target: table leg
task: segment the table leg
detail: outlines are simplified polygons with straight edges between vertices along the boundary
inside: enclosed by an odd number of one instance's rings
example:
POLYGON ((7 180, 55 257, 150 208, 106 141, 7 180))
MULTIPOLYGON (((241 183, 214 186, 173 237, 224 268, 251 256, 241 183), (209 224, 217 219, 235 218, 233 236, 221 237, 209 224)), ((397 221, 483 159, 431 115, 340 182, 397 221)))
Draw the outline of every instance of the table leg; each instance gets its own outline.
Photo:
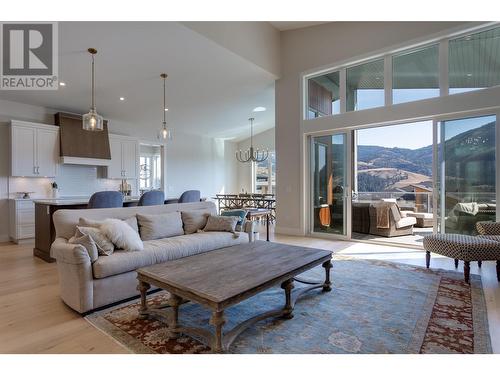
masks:
POLYGON ((140 293, 141 301, 141 306, 139 312, 139 318, 142 319, 146 319, 148 316, 148 309, 147 302, 146 297, 147 299, 147 292, 149 288, 150 290, 151 285, 143 281, 139 281, 139 285, 138 285, 137 289, 140 293))
POLYGON ((182 298, 176 295, 172 294, 168 300, 168 303, 171 307, 172 308, 169 325, 169 333, 171 338, 177 338, 178 334, 176 330, 178 326, 178 321, 179 307, 182 301, 182 298))
POLYGON ((325 292, 328 292, 332 290, 331 286, 330 275, 330 269, 332 268, 332 264, 330 260, 325 262, 321 265, 325 268, 325 281, 323 285, 323 289, 321 289, 325 292))
POLYGON ((269 227, 270 225, 269 214, 266 214, 266 239, 269 243, 270 240, 269 231, 270 230, 269 227))
POLYGON ((209 323, 215 327, 215 335, 214 340, 212 346, 212 351, 215 353, 222 353, 224 349, 223 348, 223 335, 222 328, 225 323, 224 315, 224 311, 213 311, 210 321, 209 323))
POLYGON ((293 317, 293 309, 291 297, 291 292, 294 287, 293 283, 293 279, 289 279, 287 280, 281 284, 281 288, 285 290, 285 296, 286 300, 285 305, 283 309, 283 313, 282 318, 287 319, 292 319, 293 317))

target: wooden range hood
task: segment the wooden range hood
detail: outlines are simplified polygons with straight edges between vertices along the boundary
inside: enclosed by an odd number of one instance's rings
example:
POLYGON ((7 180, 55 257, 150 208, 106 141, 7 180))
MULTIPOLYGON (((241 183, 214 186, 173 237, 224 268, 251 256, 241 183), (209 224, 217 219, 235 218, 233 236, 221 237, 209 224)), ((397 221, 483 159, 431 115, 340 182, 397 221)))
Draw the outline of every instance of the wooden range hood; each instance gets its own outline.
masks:
POLYGON ((60 149, 61 163, 66 164, 105 166, 110 165, 111 159, 107 120, 104 120, 104 127, 103 131, 93 132, 83 130, 82 125, 82 116, 80 115, 60 112, 55 114, 55 125, 60 126, 60 149))

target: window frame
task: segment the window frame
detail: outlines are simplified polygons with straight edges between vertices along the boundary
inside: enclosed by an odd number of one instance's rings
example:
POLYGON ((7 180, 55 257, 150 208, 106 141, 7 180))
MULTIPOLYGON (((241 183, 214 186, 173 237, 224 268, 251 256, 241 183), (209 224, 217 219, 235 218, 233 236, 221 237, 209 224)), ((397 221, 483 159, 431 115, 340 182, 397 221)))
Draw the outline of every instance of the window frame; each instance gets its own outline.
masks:
MULTIPOLYGON (((274 154, 274 164, 276 164, 275 155, 275 151, 269 151, 268 159, 266 159, 267 164, 268 178, 267 188, 269 192, 264 194, 275 194, 276 190, 276 173, 274 173, 274 184, 273 181, 273 169, 272 154, 274 154)), ((252 169, 253 193, 262 193, 257 191, 257 173, 258 163, 253 161, 252 169)), ((265 185, 260 185, 263 186, 265 185)))
MULTIPOLYGON (((393 49, 384 52, 374 53, 369 56, 356 59, 351 59, 334 66, 325 67, 301 74, 302 96, 302 112, 301 117, 303 121, 307 122, 346 114, 346 73, 347 69, 366 63, 383 58, 384 60, 384 92, 385 102, 383 106, 351 111, 347 112, 352 112, 367 111, 387 107, 393 105, 403 105, 428 100, 434 100, 441 97, 451 95, 468 95, 470 92, 455 93, 449 94, 449 68, 448 64, 449 48, 449 41, 477 33, 486 31, 500 27, 500 22, 495 21, 486 23, 465 29, 460 29, 450 33, 412 44, 409 44, 393 49), (393 57, 395 56, 430 47, 437 44, 438 46, 439 95, 434 97, 393 104, 392 65, 393 57), (308 80, 320 76, 332 73, 339 70, 340 106, 340 113, 309 119, 308 115, 309 103, 308 80)), ((499 85, 487 87, 487 88, 498 87, 499 85)))

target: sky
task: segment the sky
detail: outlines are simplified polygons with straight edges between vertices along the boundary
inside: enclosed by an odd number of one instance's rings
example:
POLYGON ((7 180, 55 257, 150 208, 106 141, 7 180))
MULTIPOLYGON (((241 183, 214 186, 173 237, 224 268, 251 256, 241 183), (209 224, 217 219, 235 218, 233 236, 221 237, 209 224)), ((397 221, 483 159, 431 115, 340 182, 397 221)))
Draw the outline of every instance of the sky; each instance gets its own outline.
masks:
POLYGON ((357 137, 358 145, 373 145, 392 148, 395 147, 412 149, 416 149, 427 146, 432 145, 432 121, 422 121, 424 122, 419 122, 373 128, 357 130, 357 137))
MULTIPOLYGON (((373 128, 359 130, 357 133, 358 139, 358 145, 373 145, 392 148, 395 147, 411 149, 416 149, 427 146, 432 145, 432 121, 424 121, 419 122, 373 128)), ((459 119, 445 122, 446 130, 446 140, 465 131, 484 125, 495 120, 495 116, 484 116, 475 118, 459 119)), ((383 105, 383 96, 381 97, 379 92, 384 90, 358 90, 357 103, 359 109, 371 108, 383 105)), ((432 89, 426 90, 394 90, 394 101, 398 103, 416 100, 426 97, 436 96, 432 89)))

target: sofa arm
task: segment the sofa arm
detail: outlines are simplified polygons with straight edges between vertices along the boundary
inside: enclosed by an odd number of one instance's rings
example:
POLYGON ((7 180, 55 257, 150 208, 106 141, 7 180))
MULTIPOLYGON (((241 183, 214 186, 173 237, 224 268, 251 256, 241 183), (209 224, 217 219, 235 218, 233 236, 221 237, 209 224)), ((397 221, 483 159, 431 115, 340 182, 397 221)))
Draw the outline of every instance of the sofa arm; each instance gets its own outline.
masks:
POLYGON ((60 295, 62 299, 68 306, 81 313, 89 311, 93 309, 93 275, 90 257, 86 249, 82 245, 74 244, 69 244, 65 238, 57 238, 51 246, 51 256, 56 258, 59 277, 60 289, 60 295))
POLYGON ((250 220, 247 220, 245 223, 244 228, 244 232, 246 232, 247 233, 249 238, 249 242, 251 242, 255 241, 255 237, 254 233, 256 232, 255 222, 250 220))
POLYGON ((70 244, 66 239, 62 238, 56 238, 52 245, 50 250, 51 256, 57 260, 57 262, 61 262, 69 264, 82 264, 90 262, 90 257, 85 247, 79 244, 70 244))
POLYGON ((476 228, 479 234, 482 235, 500 235, 500 222, 482 221, 480 221, 476 223, 476 228))

